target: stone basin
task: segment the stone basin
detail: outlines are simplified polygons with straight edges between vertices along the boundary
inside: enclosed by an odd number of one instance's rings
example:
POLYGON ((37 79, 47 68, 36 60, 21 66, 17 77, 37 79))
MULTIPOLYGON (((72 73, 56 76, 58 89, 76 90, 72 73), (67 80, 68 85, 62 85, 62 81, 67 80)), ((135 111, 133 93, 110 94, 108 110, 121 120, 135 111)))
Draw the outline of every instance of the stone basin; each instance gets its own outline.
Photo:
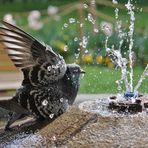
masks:
POLYGON ((5 132, 1 128, 0 135, 0 143, 1 143, 0 147, 5 147, 7 144, 7 147, 12 147, 14 146, 23 148, 24 147, 63 147, 74 148, 85 147, 89 148, 93 147, 97 148, 99 147, 103 148, 118 147, 123 147, 123 148, 127 147, 140 148, 140 147, 144 148, 148 148, 148 117, 146 112, 144 112, 132 115, 116 115, 96 112, 96 110, 91 111, 87 108, 89 105, 89 101, 74 106, 67 112, 56 119, 51 123, 44 122, 42 123, 36 123, 31 120, 21 126, 17 125, 13 127, 14 131, 10 132, 5 132))

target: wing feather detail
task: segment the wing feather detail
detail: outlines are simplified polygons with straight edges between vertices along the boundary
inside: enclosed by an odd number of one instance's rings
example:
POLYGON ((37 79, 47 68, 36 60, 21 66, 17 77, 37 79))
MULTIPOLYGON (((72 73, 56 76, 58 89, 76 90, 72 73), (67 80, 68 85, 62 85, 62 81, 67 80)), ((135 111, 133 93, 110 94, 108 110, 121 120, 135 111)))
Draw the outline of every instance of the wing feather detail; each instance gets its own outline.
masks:
POLYGON ((0 26, 0 43, 4 49, 6 52, 7 50, 8 55, 14 64, 17 68, 22 69, 23 73, 25 69, 29 69, 27 70, 30 75, 37 75, 40 79, 40 74, 39 76, 37 72, 41 70, 44 71, 44 76, 42 76, 44 80, 52 81, 57 80, 64 76, 67 67, 65 61, 61 55, 55 53, 50 47, 40 43, 39 41, 30 35, 19 28, 13 25, 3 21, 1 21, 2 26, 0 26), (37 71, 33 70, 36 66, 39 67, 37 71))
POLYGON ((30 35, 19 28, 10 24, 6 22, 2 21, 2 25, 4 26, 0 26, 0 44, 3 44, 4 48, 7 52, 10 58, 13 62, 15 66, 21 69, 33 66, 41 59, 45 61, 49 60, 48 59, 48 56, 46 56, 46 47, 30 35), (17 57, 21 58, 20 62, 18 65, 17 57), (16 62, 17 60, 17 64, 16 62), (25 56, 22 56, 23 55, 25 56))

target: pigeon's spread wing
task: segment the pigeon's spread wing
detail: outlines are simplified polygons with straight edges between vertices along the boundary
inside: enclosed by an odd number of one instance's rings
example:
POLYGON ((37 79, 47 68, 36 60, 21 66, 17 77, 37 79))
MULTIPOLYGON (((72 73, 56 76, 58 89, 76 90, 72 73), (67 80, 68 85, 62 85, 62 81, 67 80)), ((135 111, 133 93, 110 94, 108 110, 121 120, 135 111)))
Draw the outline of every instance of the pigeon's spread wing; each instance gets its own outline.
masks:
POLYGON ((59 55, 54 52, 49 46, 45 46, 38 41, 30 35, 25 32, 19 28, 13 25, 3 21, 1 22, 3 26, 0 26, 0 44, 2 44, 4 49, 6 50, 9 56, 17 68, 24 69, 31 67, 32 67, 37 64, 42 65, 45 63, 49 63, 50 67, 46 70, 52 70, 52 66, 53 64, 54 69, 53 70, 62 71, 62 75, 65 73, 66 69, 66 65, 64 59, 59 55), (57 68, 56 70, 55 68, 56 66, 57 68))
MULTIPOLYGON (((57 59, 58 61, 59 56, 50 48, 42 44, 34 38, 19 28, 10 24, 6 22, 2 21, 2 23, 4 27, 0 27, 0 43, 2 43, 7 51, 9 56, 14 63, 16 67, 21 68, 25 68, 33 65, 37 63, 38 62, 42 62, 40 63, 47 62, 45 61, 51 62, 51 59, 57 59), (48 49, 48 53, 47 51, 48 49)), ((51 63, 54 64, 56 63, 51 63)))

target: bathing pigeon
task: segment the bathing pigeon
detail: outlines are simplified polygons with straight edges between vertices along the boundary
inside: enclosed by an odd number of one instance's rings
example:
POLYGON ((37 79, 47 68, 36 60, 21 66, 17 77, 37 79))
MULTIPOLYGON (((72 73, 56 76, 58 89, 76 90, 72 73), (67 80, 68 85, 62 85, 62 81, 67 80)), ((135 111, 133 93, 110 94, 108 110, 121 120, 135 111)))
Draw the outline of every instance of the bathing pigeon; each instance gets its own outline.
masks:
POLYGON ((12 113, 8 122, 5 128, 6 130, 10 129, 10 125, 17 120, 25 116, 33 115, 37 119, 42 120, 47 119, 51 121, 63 113, 68 109, 69 105, 72 105, 76 97, 78 91, 79 85, 80 74, 85 72, 76 64, 66 64, 62 56, 54 52, 50 46, 41 43, 33 37, 19 28, 10 24, 6 22, 2 21, 0 28, 0 43, 7 52, 9 57, 13 61, 14 65, 22 71, 24 76, 21 87, 17 90, 16 94, 9 100, 0 100, 0 106, 6 109, 11 111, 12 113))

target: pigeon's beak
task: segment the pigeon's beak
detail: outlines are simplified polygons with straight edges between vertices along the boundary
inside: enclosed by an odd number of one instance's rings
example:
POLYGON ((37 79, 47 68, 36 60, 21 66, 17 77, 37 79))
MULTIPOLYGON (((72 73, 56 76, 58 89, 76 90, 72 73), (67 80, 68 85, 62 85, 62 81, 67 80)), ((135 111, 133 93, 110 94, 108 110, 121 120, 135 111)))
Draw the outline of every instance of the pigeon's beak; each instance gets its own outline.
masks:
POLYGON ((87 73, 82 69, 80 69, 80 73, 83 74, 87 73))

